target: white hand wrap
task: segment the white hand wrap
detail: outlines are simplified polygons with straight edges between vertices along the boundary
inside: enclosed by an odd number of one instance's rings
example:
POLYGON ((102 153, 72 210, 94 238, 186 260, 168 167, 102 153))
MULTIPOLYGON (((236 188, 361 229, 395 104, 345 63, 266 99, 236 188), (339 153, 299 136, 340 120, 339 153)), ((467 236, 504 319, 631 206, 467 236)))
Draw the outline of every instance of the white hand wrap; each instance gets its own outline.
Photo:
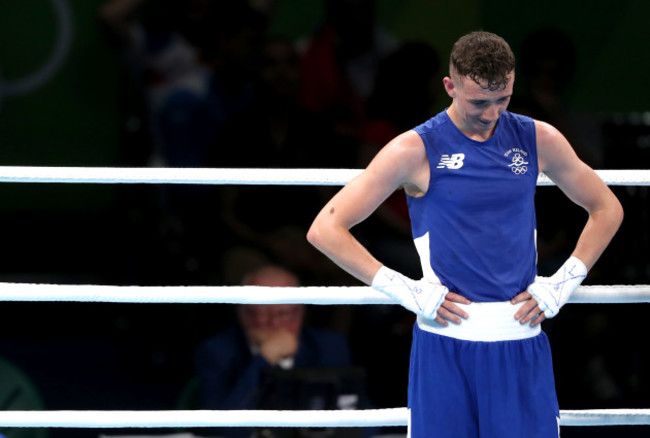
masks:
POLYGON ((378 271, 373 279, 371 286, 375 289, 387 295, 407 309, 427 319, 435 319, 438 310, 442 304, 448 292, 448 288, 440 284, 436 284, 424 279, 415 281, 389 268, 382 266, 378 271))
POLYGON ((581 284, 587 274, 587 268, 581 260, 573 256, 571 256, 552 277, 537 277, 534 282, 528 287, 528 291, 538 303, 540 310, 543 311, 547 318, 551 318, 558 314, 560 309, 569 299, 571 295, 581 284))

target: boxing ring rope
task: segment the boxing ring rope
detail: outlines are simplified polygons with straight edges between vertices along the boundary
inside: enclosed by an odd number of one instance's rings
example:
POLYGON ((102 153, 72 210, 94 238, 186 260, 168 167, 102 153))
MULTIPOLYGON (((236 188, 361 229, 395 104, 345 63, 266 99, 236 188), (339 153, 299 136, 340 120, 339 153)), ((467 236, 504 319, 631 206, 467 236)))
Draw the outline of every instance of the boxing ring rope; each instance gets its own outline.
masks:
MULTIPOLYGON (((203 303, 236 304, 277 304, 298 303, 318 305, 328 305, 351 304, 359 305, 380 304, 397 304, 389 298, 368 286, 337 287, 333 286, 271 287, 259 286, 120 286, 98 285, 47 284, 11 283, 0 283, 0 301, 12 301, 33 302, 37 301, 58 302, 152 303, 203 303)), ((580 286, 570 298, 569 303, 650 303, 650 285, 616 285, 614 286, 580 286)))
MULTIPOLYGON (((196 184, 229 185, 343 185, 363 171, 359 169, 276 169, 244 168, 117 168, 95 167, 41 167, 19 166, 0 166, 0 182, 31 183, 87 183, 110 184, 120 183, 127 184, 141 183, 152 184, 196 184)), ((650 185, 650 170, 596 170, 600 177, 609 185, 637 185, 646 186, 650 185)), ((553 184, 545 175, 540 174, 537 185, 548 186, 553 184)))
MULTIPOLYGON (((312 411, 229 410, 219 411, 194 410, 154 411, 0 411, 0 427, 137 428, 170 427, 337 427, 406 426, 408 414, 406 408, 387 409, 312 411)), ((127 286, 0 283, 0 301, 107 302, 136 303, 242 303, 246 304, 297 303, 329 305, 334 304, 395 304, 389 298, 369 287, 308 287, 288 288, 249 286, 161 286, 151 287, 127 286)), ((60 167, 30 167, 0 166, 0 182, 29 183, 71 183, 130 184, 137 183, 160 184, 320 185, 343 185, 360 173, 358 169, 224 169, 60 167)), ((650 425, 650 409, 601 409, 597 410, 562 410, 560 424, 564 426, 630 425, 650 425)), ((616 285, 612 286, 581 286, 571 298, 570 303, 631 303, 650 302, 650 285, 616 285)), ((598 175, 609 185, 650 186, 650 170, 598 170, 598 175)), ((537 185, 544 186, 554 185, 546 176, 540 175, 537 185)))
MULTIPOLYGON (((408 412, 406 408, 392 408, 387 409, 308 411, 241 410, 209 411, 205 410, 141 411, 0 411, 0 427, 54 427, 77 428, 153 428, 166 427, 183 428, 206 427, 359 427, 382 426, 406 426, 408 421, 408 412)), ((626 425, 645 425, 650 423, 650 409, 602 409, 598 410, 566 410, 560 411, 562 426, 626 425)))

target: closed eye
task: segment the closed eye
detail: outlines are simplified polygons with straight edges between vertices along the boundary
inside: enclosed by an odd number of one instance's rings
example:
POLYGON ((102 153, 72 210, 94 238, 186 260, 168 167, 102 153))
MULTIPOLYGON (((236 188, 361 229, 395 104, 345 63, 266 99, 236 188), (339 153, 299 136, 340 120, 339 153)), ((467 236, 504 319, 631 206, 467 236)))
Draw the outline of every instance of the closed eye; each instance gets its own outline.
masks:
MULTIPOLYGON (((469 103, 478 108, 484 107, 490 104, 490 101, 486 100, 470 100, 469 103)), ((505 103, 509 100, 511 96, 506 96, 493 101, 497 104, 501 104, 505 103)))

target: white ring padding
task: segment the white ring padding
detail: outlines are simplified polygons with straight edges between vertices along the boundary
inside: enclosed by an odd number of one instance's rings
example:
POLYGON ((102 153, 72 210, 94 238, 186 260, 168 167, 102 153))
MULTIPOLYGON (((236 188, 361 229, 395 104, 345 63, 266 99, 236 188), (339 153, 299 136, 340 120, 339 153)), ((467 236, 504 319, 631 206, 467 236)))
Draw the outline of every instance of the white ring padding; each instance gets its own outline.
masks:
POLYGON ((78 428, 142 428, 165 427, 355 427, 378 426, 406 426, 408 412, 406 408, 391 408, 372 410, 334 410, 288 411, 266 410, 224 410, 220 411, 200 410, 132 411, 0 411, 0 427, 55 427, 78 428))
MULTIPOLYGON (((0 166, 0 182, 43 183, 99 183, 104 184, 127 183, 167 184, 256 185, 344 185, 362 172, 362 169, 297 169, 243 168, 119 168, 97 167, 41 167, 19 166, 0 166)), ((608 185, 636 185, 645 186, 650 185, 650 170, 595 170, 608 185)), ((541 186, 553 185, 549 178, 540 173, 537 184, 541 186)))
MULTIPOLYGON (((290 287, 240 286, 123 286, 101 285, 38 284, 22 283, 0 283, 0 301, 10 301, 33 302, 39 301, 54 302, 96 302, 119 303, 210 303, 233 304, 275 304, 298 303, 321 305, 353 304, 358 305, 381 304, 398 304, 385 295, 368 286, 340 287, 328 286, 290 287)), ((650 285, 620 285, 618 286, 580 286, 570 298, 569 303, 650 303, 650 285)))
POLYGON ((650 425, 650 409, 597 409, 593 410, 560 410, 560 424, 564 426, 603 426, 626 425, 650 425))
POLYGON ((276 304, 297 303, 327 305, 332 304, 395 304, 391 299, 370 287, 326 287, 322 286, 306 287, 227 286, 118 286, 96 285, 35 284, 21 283, 0 283, 0 301, 25 301, 81 302, 136 303, 210 303, 233 304, 276 304))
POLYGON ((363 170, 351 169, 278 169, 244 168, 117 168, 95 167, 38 167, 0 166, 0 182, 41 183, 88 183, 111 184, 121 183, 128 184, 138 183, 155 184, 191 184, 214 185, 343 185, 358 175, 363 170))
MULTIPOLYGON (((116 428, 201 427, 359 427, 382 426, 407 426, 408 408, 390 408, 370 410, 286 411, 264 410, 227 410, 219 411, 197 410, 127 411, 0 411, 0 427, 9 427, 116 428)), ((560 410, 560 425, 565 426, 640 425, 650 424, 650 409, 601 409, 599 410, 560 410)))

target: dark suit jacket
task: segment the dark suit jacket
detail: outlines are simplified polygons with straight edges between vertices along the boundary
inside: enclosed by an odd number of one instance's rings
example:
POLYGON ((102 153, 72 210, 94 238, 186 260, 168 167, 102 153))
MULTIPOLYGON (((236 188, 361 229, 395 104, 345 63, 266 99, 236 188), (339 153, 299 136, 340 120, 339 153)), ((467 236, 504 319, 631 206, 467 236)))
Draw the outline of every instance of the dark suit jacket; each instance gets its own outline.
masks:
MULTIPOLYGON (((257 409, 256 393, 259 386, 259 379, 264 369, 272 367, 260 354, 252 354, 242 329, 234 324, 222 332, 200 343, 195 354, 195 369, 200 382, 202 404, 205 409, 257 409)), ((326 367, 347 366, 351 365, 349 347, 345 338, 337 333, 311 327, 303 327, 300 337, 298 350, 294 360, 294 367, 326 367)))

